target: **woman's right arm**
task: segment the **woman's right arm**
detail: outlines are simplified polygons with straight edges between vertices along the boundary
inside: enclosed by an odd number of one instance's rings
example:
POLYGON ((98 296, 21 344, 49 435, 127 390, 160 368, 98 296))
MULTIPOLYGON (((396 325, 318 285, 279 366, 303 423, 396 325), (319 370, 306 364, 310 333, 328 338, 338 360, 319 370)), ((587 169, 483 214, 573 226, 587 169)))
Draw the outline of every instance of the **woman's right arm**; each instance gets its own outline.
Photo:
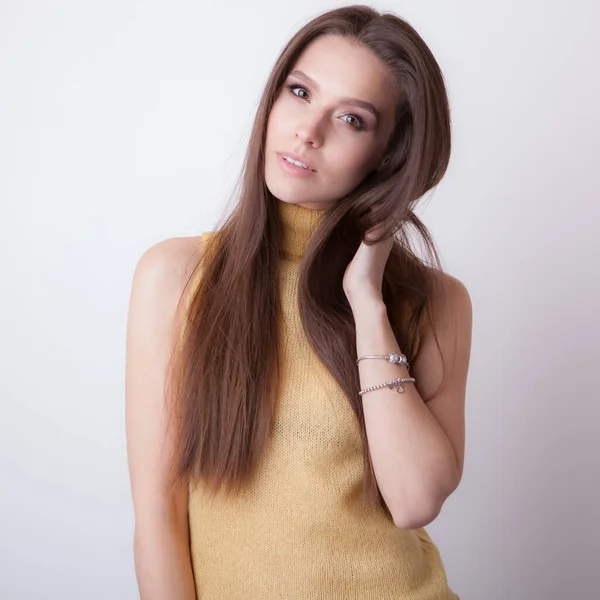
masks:
POLYGON ((195 600, 196 596, 190 555, 187 511, 188 489, 184 484, 169 492, 166 483, 166 469, 172 447, 172 439, 165 427, 166 415, 164 391, 166 366, 171 348, 173 328, 181 325, 176 309, 198 245, 196 238, 173 238, 159 243, 148 249, 139 260, 134 273, 131 291, 126 336, 126 430, 128 463, 135 518, 134 543, 133 547, 135 570, 141 600, 195 600))

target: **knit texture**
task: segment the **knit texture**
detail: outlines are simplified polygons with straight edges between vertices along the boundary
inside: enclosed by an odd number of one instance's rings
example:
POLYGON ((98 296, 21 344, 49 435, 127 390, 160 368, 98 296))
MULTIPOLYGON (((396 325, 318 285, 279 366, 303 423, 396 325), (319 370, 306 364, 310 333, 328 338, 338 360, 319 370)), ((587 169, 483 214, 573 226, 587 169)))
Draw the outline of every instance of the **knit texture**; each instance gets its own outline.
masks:
POLYGON ((221 493, 211 499, 201 486, 190 486, 189 507, 190 549, 198 599, 205 600, 350 600, 460 600, 449 588, 439 551, 424 528, 407 531, 397 528, 381 508, 369 508, 362 498, 363 458, 359 427, 348 401, 338 384, 320 362, 309 345, 300 321, 297 302, 297 281, 302 254, 326 210, 314 210, 277 201, 284 230, 284 257, 279 264, 283 319, 283 381, 271 438, 254 475, 241 496, 233 498, 221 493))

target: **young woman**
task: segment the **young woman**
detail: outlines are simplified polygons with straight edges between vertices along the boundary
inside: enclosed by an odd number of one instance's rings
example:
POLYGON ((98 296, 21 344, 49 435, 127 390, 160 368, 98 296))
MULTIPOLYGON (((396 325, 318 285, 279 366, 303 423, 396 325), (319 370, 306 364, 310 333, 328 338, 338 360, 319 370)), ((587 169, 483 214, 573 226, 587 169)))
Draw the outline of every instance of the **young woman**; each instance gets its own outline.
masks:
POLYGON ((413 212, 416 201, 441 181, 450 157, 450 121, 447 95, 439 66, 421 38, 405 20, 360 5, 329 11, 306 25, 290 40, 274 66, 260 103, 246 157, 238 203, 219 227, 196 238, 169 239, 153 246, 142 255, 134 273, 127 333, 127 440, 135 520, 134 552, 136 573, 142 599, 264 600, 271 599, 451 600, 459 597, 450 590, 439 552, 424 528, 439 514, 445 500, 458 486, 463 469, 465 391, 470 352, 472 311, 469 294, 462 282, 443 272, 430 234, 413 212), (428 263, 411 250, 410 232, 420 234, 435 264, 428 263))

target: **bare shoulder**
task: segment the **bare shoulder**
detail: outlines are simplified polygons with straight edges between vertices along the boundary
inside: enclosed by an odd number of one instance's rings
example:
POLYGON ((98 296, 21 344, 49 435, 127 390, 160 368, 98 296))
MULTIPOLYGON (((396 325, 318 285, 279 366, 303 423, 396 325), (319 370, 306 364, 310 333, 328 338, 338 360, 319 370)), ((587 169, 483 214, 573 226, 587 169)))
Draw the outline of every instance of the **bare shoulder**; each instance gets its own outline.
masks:
POLYGON ((183 237, 171 238, 158 242, 147 249, 140 258, 136 266, 134 277, 134 282, 146 286, 152 286, 154 292, 163 293, 167 295, 180 294, 184 285, 200 257, 201 247, 201 236, 193 236, 191 237, 183 237))
POLYGON ((413 371, 421 373, 424 390, 424 397, 430 398, 437 385, 441 382, 442 366, 440 359, 440 350, 451 372, 458 376, 466 377, 470 354, 471 344, 473 312, 470 294, 465 284, 459 279, 447 273, 429 267, 436 283, 433 287, 433 294, 428 303, 434 322, 435 332, 429 319, 424 317, 420 322, 419 333, 420 339, 419 350, 413 362, 413 371))
POLYGON ((131 286, 128 327, 131 338, 155 344, 157 339, 166 340, 169 332, 179 318, 180 301, 188 280, 200 257, 201 245, 201 236, 170 238, 156 243, 143 252, 136 265, 131 286))
POLYGON ((459 279, 447 273, 442 273, 441 276, 444 279, 443 292, 437 302, 448 308, 446 316, 447 323, 454 325, 458 328, 459 333, 470 333, 472 314, 472 302, 470 294, 465 284, 459 279), (464 331, 466 327, 469 331, 464 331))
MULTIPOLYGON (((435 311, 438 322, 442 327, 449 326, 452 322, 456 323, 456 319, 468 317, 470 318, 472 310, 471 298, 468 290, 465 284, 459 279, 445 272, 440 271, 429 266, 428 268, 436 284, 433 288, 433 295, 429 303, 432 310, 435 311)), ((422 324, 422 329, 421 333, 427 333, 427 329, 429 325, 426 318, 422 324)))

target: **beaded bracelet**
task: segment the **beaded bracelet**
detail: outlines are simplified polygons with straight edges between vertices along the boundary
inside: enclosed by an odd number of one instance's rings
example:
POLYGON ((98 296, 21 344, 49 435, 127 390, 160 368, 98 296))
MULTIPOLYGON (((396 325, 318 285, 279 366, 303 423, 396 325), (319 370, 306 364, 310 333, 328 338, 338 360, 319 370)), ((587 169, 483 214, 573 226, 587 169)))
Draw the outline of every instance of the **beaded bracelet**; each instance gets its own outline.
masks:
MULTIPOLYGON (((410 382, 414 383, 416 381, 412 376, 407 378, 398 378, 392 381, 367 388, 358 392, 360 396, 367 392, 386 387, 390 389, 395 389, 398 393, 402 393, 404 390, 403 384, 410 382)), ((387 355, 367 355, 359 357, 356 362, 358 364, 360 360, 367 358, 375 358, 384 359, 393 364, 405 365, 408 371, 410 372, 410 365, 405 354, 397 354, 393 352, 387 355)))
POLYGON ((362 395, 368 392, 378 389, 386 387, 390 389, 394 389, 395 387, 396 392, 400 393, 404 392, 403 384, 409 382, 415 382, 415 378, 411 377, 407 378, 398 378, 389 382, 384 383, 369 387, 363 390, 359 391, 359 395, 363 396, 362 395))

